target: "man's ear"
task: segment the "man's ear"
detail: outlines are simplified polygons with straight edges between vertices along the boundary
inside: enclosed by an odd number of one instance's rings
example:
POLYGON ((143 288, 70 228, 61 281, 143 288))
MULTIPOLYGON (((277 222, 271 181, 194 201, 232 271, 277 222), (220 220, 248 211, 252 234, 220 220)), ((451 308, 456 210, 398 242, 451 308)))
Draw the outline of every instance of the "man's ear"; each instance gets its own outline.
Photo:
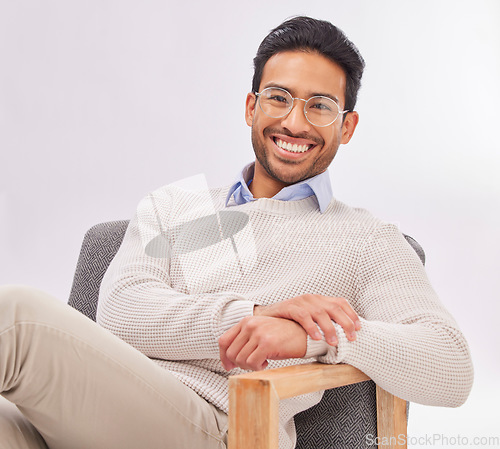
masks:
POLYGON ((351 139, 354 132, 359 121, 359 116, 357 112, 353 111, 347 113, 344 119, 342 126, 341 144, 347 144, 351 139))
POLYGON ((256 97, 254 93, 248 93, 247 95, 245 109, 245 119, 247 124, 251 127, 253 123, 254 113, 255 113, 256 101, 256 97))

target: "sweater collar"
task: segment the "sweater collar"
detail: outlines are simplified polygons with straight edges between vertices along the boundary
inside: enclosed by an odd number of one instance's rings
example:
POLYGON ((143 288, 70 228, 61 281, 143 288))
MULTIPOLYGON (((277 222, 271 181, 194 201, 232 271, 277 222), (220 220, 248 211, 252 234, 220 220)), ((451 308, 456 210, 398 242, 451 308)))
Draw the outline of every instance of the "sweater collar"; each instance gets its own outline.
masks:
MULTIPOLYGON (((316 199, 321 213, 325 211, 330 203, 333 196, 328 170, 324 172, 295 184, 285 187, 276 194, 272 199, 284 201, 295 201, 307 198, 314 195, 316 199)), ((244 167, 235 181, 230 187, 227 195, 225 204, 227 205, 232 196, 236 204, 244 204, 256 200, 253 196, 248 187, 253 179, 254 169, 254 161, 244 167)))

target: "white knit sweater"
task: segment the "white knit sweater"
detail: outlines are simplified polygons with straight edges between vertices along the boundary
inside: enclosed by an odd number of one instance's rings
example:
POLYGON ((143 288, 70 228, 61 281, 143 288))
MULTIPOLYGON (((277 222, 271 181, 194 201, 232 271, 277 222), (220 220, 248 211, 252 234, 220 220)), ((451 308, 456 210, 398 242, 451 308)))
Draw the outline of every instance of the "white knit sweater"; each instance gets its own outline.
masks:
MULTIPOLYGON (((418 257, 395 226, 380 221, 364 210, 350 208, 334 198, 325 213, 320 214, 315 197, 287 202, 263 198, 243 205, 224 205, 227 189, 191 192, 171 186, 156 190, 140 203, 119 251, 108 270, 101 285, 97 320, 102 325, 171 372, 200 395, 226 412, 228 407, 227 375, 243 372, 239 368, 227 373, 219 361, 218 337, 244 317, 252 314, 254 305, 267 305, 306 293, 346 298, 361 318, 362 325, 355 342, 349 342, 340 326, 335 324, 339 341, 338 348, 309 339, 306 359, 269 362, 269 368, 318 360, 329 363, 348 363, 360 369, 386 390, 406 400, 432 405, 457 406, 464 402, 471 388, 473 372, 467 344, 456 323, 436 297, 418 257)), ((280 412, 281 429, 280 446, 286 449, 294 445, 293 415, 319 402, 322 394, 312 394, 282 401, 280 412)))

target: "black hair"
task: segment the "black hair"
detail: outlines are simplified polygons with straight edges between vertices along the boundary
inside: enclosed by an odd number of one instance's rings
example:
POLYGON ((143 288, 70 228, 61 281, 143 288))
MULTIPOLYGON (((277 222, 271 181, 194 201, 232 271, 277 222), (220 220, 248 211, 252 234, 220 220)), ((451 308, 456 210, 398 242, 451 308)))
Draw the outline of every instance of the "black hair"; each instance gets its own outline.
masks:
POLYGON ((252 82, 252 89, 254 93, 258 92, 265 64, 274 55, 281 52, 298 50, 303 51, 313 51, 326 57, 340 66, 344 71, 346 78, 345 102, 344 109, 350 111, 354 109, 356 103, 358 91, 361 85, 361 79, 365 64, 360 52, 341 30, 329 22, 299 15, 286 21, 271 31, 264 39, 258 49, 254 62, 254 74, 252 82))

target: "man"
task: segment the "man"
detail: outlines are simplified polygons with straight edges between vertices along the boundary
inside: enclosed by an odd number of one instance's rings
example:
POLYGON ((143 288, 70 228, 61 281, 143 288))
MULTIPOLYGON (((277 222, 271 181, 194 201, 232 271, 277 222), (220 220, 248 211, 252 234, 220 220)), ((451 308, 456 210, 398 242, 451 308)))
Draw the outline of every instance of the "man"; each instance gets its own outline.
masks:
MULTIPOLYGON (((11 287, 0 290, 0 392, 20 409, 25 417, 2 418, 0 432, 13 447, 91 448, 224 448, 227 436, 227 379, 229 374, 318 360, 330 363, 350 363, 365 372, 384 388, 405 399, 427 404, 457 406, 466 400, 472 383, 472 368, 466 341, 432 290, 419 259, 395 227, 379 221, 364 210, 350 208, 333 198, 326 170, 340 145, 350 141, 359 120, 354 108, 364 63, 354 45, 332 24, 300 16, 283 23, 266 37, 257 52, 252 90, 246 101, 246 121, 252 128, 252 142, 256 157, 232 186, 209 190, 167 186, 152 193, 140 203, 122 244, 101 285, 97 325, 38 291, 11 287)), ((293 448, 295 439, 292 416, 320 401, 320 393, 287 400, 280 409, 280 447, 293 448)))

